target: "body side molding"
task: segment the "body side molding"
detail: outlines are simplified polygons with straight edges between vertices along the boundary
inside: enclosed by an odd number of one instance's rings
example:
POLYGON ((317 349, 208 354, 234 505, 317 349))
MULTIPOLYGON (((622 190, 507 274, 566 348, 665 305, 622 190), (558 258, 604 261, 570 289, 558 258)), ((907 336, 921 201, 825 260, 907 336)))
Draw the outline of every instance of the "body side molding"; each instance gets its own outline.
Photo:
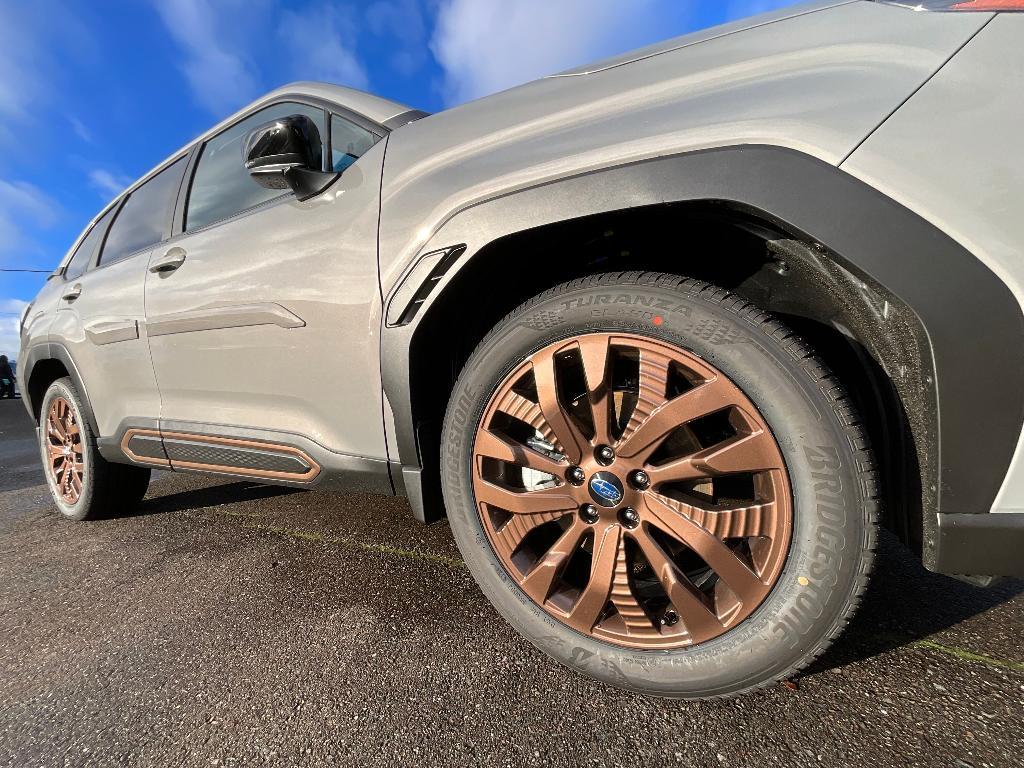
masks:
POLYGON ((270 302, 249 304, 215 305, 198 309, 161 315, 147 319, 146 326, 149 337, 189 332, 261 325, 276 325, 282 328, 295 328, 305 326, 305 321, 283 306, 270 302))
POLYGON ((135 340, 139 338, 138 321, 134 319, 124 320, 106 320, 94 323, 85 327, 86 334, 94 344, 103 345, 125 341, 135 340))

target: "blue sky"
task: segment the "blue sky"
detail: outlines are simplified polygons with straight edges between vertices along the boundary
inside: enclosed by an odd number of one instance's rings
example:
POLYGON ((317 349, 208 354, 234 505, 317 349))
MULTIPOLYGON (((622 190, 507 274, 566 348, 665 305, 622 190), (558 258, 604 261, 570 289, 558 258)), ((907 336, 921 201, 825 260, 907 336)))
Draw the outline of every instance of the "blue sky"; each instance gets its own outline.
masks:
MULTIPOLYGON (((0 269, 52 269, 91 217, 119 190, 214 123, 273 87, 298 79, 325 80, 368 90, 431 112, 563 69, 718 23, 789 4, 792 0, 96 0, 85 2, 51 0, 0 0, 0 269)), ((17 354, 17 316, 43 283, 45 274, 0 271, 0 353, 17 354)))

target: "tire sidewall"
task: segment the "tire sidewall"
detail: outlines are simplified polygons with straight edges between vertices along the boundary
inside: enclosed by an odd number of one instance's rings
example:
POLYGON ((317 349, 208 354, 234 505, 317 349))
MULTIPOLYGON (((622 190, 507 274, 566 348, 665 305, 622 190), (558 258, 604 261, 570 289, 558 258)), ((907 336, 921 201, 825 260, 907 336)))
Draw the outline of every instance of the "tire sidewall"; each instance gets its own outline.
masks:
POLYGON ((864 576, 869 545, 869 503, 857 462, 857 432, 846 427, 816 376, 821 364, 807 365, 803 346, 769 334, 780 327, 759 312, 741 312, 742 300, 703 291, 652 284, 626 284, 606 276, 563 291, 554 290, 516 311, 485 338, 471 357, 453 391, 444 427, 441 460, 444 497, 455 537, 470 570, 499 611, 536 646, 564 664, 614 685, 644 692, 684 697, 728 695, 768 682, 801 665, 841 629, 864 576), (720 369, 752 400, 774 433, 786 462, 793 493, 793 529, 789 556, 771 593, 749 618, 722 636, 689 649, 646 651, 621 648, 578 633, 561 624, 533 602, 510 577, 488 543, 472 492, 472 452, 477 428, 488 401, 500 382, 528 355, 554 341, 587 332, 617 330, 642 335, 683 348, 720 369))
POLYGON ((37 431, 39 448, 48 487, 55 504, 63 517, 71 520, 80 521, 87 518, 91 509, 94 487, 95 443, 90 429, 84 415, 80 397, 68 379, 61 379, 53 383, 47 390, 43 398, 40 421, 37 431), (49 467, 49 461, 47 449, 46 423, 51 404, 57 397, 62 397, 71 404, 81 435, 83 466, 82 494, 74 505, 67 504, 60 495, 49 467))

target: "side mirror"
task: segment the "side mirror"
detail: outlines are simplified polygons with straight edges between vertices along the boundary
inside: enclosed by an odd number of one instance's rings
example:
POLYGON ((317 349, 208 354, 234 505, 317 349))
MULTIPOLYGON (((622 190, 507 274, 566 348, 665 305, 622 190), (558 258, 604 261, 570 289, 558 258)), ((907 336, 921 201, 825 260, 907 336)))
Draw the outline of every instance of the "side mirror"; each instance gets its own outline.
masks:
POLYGON ((321 171, 322 145, 317 126, 309 117, 302 115, 292 115, 267 122, 252 130, 243 144, 244 165, 255 182, 268 189, 292 189, 301 200, 319 193, 339 175, 321 171))

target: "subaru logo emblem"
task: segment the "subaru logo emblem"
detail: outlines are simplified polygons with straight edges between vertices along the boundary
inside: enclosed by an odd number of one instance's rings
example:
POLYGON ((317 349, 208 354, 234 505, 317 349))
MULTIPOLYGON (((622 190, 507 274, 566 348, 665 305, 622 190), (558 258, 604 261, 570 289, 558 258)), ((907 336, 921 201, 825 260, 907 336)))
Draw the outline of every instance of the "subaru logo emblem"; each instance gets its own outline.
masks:
POLYGON ((615 476, 607 472, 599 472, 592 476, 589 483, 589 491, 592 498, 599 504, 605 507, 616 507, 623 499, 623 490, 621 484, 615 476))

